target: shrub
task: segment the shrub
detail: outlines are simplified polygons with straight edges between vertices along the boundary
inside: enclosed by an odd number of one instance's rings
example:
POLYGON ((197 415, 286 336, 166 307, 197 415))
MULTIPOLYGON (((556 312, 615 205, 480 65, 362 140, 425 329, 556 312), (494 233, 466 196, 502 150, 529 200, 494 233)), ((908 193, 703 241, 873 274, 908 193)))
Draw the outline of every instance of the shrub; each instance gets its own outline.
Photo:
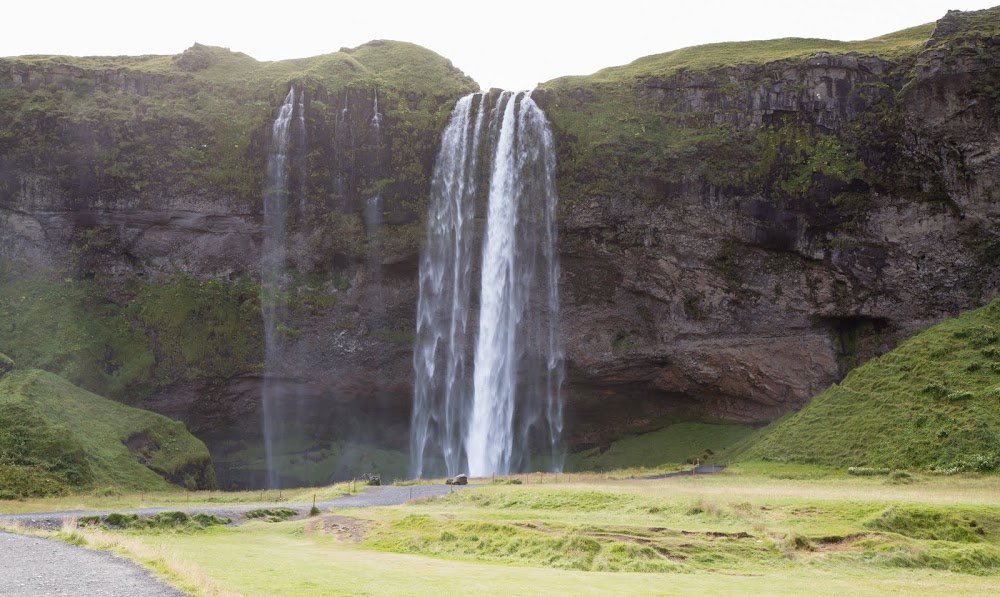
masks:
POLYGON ((124 529, 135 526, 139 519, 138 515, 132 514, 114 513, 114 512, 107 515, 104 520, 105 525, 109 527, 114 527, 124 529))

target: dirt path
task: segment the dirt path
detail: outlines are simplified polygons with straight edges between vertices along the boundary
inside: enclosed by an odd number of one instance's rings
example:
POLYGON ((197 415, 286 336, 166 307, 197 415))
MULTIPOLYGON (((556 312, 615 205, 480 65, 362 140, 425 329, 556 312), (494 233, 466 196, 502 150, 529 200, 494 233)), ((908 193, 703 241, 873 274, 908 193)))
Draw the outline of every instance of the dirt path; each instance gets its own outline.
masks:
POLYGON ((129 561, 109 553, 73 546, 59 541, 15 534, 0 531, 0 595, 15 597, 61 595, 77 595, 119 597, 183 597, 184 593, 168 586, 148 571, 129 561))

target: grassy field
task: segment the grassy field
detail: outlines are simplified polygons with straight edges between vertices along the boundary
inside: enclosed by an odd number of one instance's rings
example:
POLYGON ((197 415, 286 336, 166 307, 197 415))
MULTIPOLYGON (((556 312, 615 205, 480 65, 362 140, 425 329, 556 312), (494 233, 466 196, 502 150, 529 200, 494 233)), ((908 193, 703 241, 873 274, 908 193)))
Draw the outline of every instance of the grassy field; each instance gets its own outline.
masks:
POLYGON ((331 512, 307 520, 275 523, 253 522, 235 528, 214 526, 202 530, 113 532, 68 526, 61 538, 127 554, 192 594, 291 595, 369 594, 457 594, 472 591, 517 594, 772 594, 897 593, 982 594, 991 590, 1000 571, 1000 512, 996 508, 1000 478, 989 476, 911 477, 906 484, 880 477, 852 477, 843 471, 788 465, 747 465, 722 474, 647 481, 603 481, 593 476, 571 482, 474 487, 440 498, 395 507, 331 512))
POLYGON ((737 424, 673 423, 656 431, 621 439, 612 443, 606 451, 596 448, 572 454, 567 457, 566 471, 609 471, 633 467, 645 467, 650 468, 670 466, 696 460, 701 463, 718 462, 726 448, 748 437, 754 430, 749 426, 737 424))

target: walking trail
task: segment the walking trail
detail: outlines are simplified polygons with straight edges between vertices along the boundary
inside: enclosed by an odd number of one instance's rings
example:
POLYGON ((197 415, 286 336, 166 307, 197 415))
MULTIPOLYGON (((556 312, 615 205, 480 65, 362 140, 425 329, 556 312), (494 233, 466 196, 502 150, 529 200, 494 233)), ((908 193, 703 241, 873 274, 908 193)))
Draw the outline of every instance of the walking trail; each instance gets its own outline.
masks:
MULTIPOLYGON (((132 597, 136 595, 155 597, 180 597, 184 594, 162 582, 148 571, 128 560, 109 553, 78 547, 56 540, 22 535, 0 531, 0 595, 14 597, 43 596, 60 594, 117 597, 132 597)), ((453 490, 451 486, 416 485, 375 487, 366 488, 358 494, 315 503, 319 509, 385 506, 401 504, 409 500, 443 495, 453 490)), ((281 507, 296 510, 298 519, 307 516, 312 503, 282 503, 231 505, 182 508, 147 508, 115 511, 149 516, 165 511, 203 512, 233 519, 234 523, 243 522, 247 511, 264 507, 281 507)), ((59 529, 66 519, 90 515, 107 515, 113 511, 78 511, 71 511, 0 515, 0 523, 13 524, 42 529, 59 529)))

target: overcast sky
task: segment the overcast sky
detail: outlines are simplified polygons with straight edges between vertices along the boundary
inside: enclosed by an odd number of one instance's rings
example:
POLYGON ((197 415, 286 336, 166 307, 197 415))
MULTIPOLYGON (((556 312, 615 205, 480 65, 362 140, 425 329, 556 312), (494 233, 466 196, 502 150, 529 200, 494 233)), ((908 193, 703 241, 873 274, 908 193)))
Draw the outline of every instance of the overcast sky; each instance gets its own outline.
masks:
POLYGON ((832 2, 804 2, 800 0, 691 1, 687 2, 619 0, 596 2, 591 0, 506 2, 435 0, 367 0, 311 2, 215 2, 211 0, 173 0, 153 3, 140 0, 75 0, 71 1, 13 0, 4 4, 0 56, 35 54, 101 55, 177 54, 196 42, 242 51, 262 61, 318 55, 361 44, 372 39, 390 39, 414 42, 444 55, 484 88, 529 89, 539 82, 570 74, 588 74, 605 67, 624 64, 643 56, 703 43, 788 37, 813 37, 844 40, 864 39, 939 19, 949 9, 976 10, 1000 4, 1000 0, 839 0, 832 2))

